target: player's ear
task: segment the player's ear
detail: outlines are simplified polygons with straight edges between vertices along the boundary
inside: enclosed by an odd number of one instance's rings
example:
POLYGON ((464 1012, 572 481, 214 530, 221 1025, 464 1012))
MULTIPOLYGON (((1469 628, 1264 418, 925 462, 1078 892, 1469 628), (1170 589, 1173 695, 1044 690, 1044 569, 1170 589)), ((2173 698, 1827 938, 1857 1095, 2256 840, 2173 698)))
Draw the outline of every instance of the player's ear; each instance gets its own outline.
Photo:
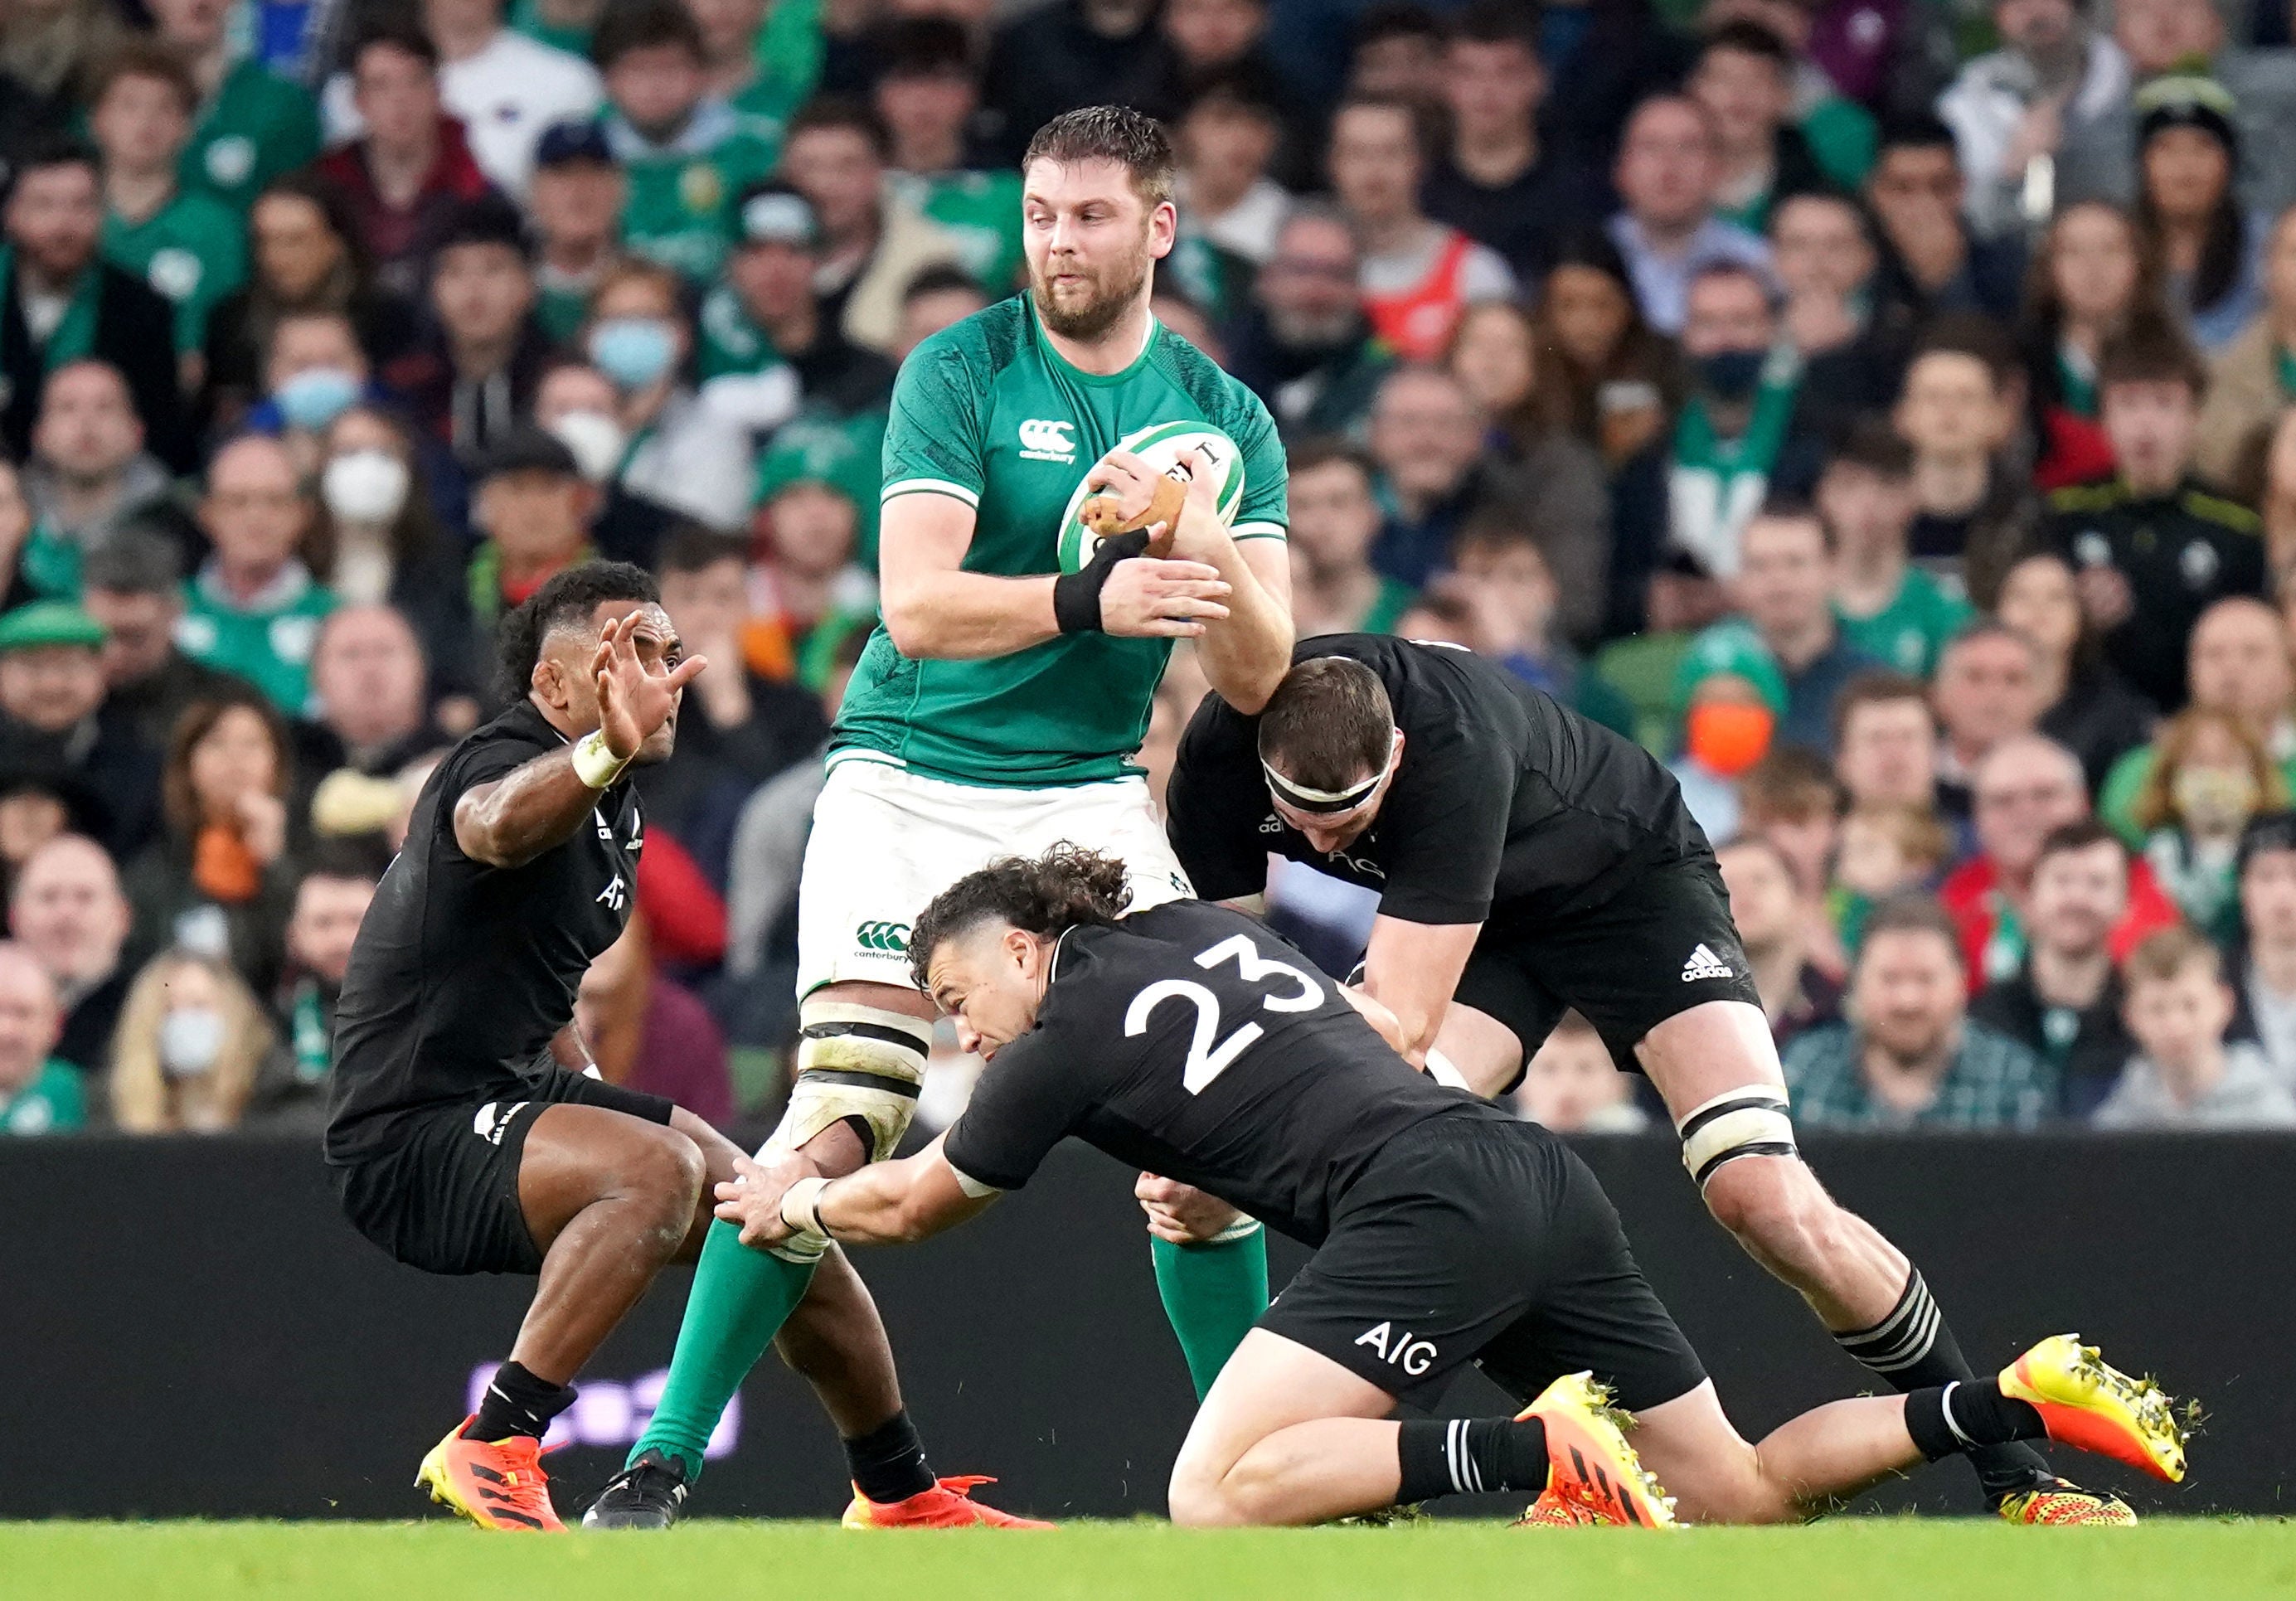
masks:
POLYGON ((564 667, 546 648, 538 654, 529 682, 531 690, 548 706, 562 710, 567 702, 568 694, 564 667))
POLYGON ((1038 944, 1028 932, 1016 928, 1008 928, 1000 940, 1001 948, 1024 976, 1034 976, 1038 955, 1038 944))
POLYGON ((1177 240, 1177 206, 1169 200, 1160 202, 1152 209, 1149 218, 1149 253, 1152 259, 1161 259, 1169 254, 1177 240))

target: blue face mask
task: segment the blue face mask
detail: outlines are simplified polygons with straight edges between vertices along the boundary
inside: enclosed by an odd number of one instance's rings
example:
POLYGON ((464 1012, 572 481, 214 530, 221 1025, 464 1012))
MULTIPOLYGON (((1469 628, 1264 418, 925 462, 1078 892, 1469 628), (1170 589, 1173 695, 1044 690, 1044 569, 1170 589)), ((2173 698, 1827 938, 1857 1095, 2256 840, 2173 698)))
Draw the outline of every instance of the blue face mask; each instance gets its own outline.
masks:
POLYGON ((1716 352, 1697 359, 1696 367, 1700 383, 1714 398, 1731 402, 1742 401, 1753 395, 1759 384, 1769 354, 1764 349, 1731 349, 1716 352))
POLYGON ((292 427, 313 431, 325 428, 360 398, 360 385, 354 374, 338 368, 313 368, 299 373, 281 385, 272 397, 285 421, 292 427))
POLYGON ((594 364, 624 391, 644 389, 660 380, 668 370, 675 355, 675 341, 669 326, 660 319, 620 316, 599 324, 588 337, 587 350, 594 364))

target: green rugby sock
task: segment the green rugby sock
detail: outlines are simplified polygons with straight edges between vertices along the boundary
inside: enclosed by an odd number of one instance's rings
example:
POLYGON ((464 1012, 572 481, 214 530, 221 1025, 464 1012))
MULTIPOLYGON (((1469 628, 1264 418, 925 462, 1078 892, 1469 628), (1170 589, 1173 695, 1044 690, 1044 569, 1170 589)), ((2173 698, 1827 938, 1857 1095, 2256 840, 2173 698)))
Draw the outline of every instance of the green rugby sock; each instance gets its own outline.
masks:
POLYGON ((705 1446, 728 1403, 805 1294, 816 1264, 796 1264, 741 1243, 737 1226, 718 1220, 709 1229, 676 1345, 666 1387, 648 1427, 629 1453, 630 1464, 647 1449, 658 1449, 682 1459, 691 1482, 701 1473, 705 1446))
POLYGON ((1152 1237, 1152 1253, 1160 1295, 1187 1364, 1199 1400, 1208 1392, 1224 1365, 1269 1303, 1266 1232, 1255 1223, 1241 1236, 1183 1246, 1152 1237))

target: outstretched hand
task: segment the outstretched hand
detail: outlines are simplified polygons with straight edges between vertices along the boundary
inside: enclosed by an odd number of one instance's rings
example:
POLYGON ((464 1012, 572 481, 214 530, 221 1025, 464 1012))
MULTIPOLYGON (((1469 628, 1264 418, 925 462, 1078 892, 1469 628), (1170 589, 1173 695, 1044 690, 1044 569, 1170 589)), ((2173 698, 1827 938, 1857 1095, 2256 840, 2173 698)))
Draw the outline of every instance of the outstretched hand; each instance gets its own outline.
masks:
POLYGON ((815 1163, 795 1152, 782 1152, 763 1165, 745 1156, 735 1159, 735 1178, 719 1183, 715 1188, 717 1219, 740 1227, 742 1244, 755 1247, 771 1246, 788 1239, 793 1231, 779 1214, 783 1197, 795 1182, 818 1173, 815 1163))
POLYGON ((683 689, 709 665, 706 656, 691 655, 666 671, 652 670, 638 654, 636 643, 639 629, 652 625, 644 612, 635 612, 604 627, 592 668, 596 685, 603 740, 613 756, 625 761, 636 756, 642 745, 674 713, 683 689))

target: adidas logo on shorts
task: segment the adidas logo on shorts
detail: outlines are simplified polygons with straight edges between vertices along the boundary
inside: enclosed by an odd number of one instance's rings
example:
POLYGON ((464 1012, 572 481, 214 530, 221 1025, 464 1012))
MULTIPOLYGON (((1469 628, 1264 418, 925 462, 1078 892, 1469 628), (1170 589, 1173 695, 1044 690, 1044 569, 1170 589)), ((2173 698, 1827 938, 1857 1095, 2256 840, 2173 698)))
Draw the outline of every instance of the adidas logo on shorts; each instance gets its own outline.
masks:
POLYGON ((1734 976, 1733 970, 1702 942, 1693 949, 1682 972, 1682 981, 1688 982, 1704 980, 1726 979, 1734 976))

